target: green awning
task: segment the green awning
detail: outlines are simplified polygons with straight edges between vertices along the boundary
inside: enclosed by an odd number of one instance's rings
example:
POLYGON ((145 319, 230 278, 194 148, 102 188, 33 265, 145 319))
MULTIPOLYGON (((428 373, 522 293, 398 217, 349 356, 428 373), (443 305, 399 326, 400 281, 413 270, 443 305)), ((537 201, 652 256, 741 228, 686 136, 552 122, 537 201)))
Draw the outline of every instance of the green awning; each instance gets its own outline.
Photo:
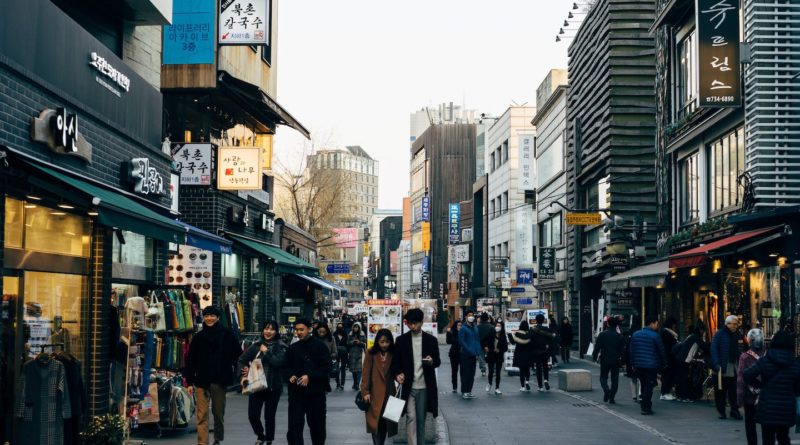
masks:
POLYGON ((48 177, 53 179, 92 198, 99 198, 100 202, 97 206, 99 215, 98 220, 101 225, 123 229, 163 241, 181 244, 185 244, 187 229, 177 222, 152 210, 132 199, 118 192, 95 185, 88 182, 62 173, 50 168, 25 161, 26 165, 48 177))
POLYGON ((228 233, 227 235, 236 243, 238 243, 244 247, 259 254, 273 259, 276 263, 278 271, 284 273, 294 273, 314 276, 319 274, 319 270, 314 265, 284 251, 276 246, 253 240, 228 233))

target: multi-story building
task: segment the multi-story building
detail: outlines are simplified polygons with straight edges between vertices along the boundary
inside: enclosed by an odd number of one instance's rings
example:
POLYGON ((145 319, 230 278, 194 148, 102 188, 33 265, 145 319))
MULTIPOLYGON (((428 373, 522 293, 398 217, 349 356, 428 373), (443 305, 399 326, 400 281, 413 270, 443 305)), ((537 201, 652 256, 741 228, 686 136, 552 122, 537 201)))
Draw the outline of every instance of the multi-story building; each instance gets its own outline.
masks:
POLYGON ((402 215, 388 216, 380 221, 379 253, 376 263, 376 276, 374 281, 376 290, 379 298, 390 298, 396 293, 398 269, 398 250, 402 237, 402 215))
POLYGON ((307 157, 307 168, 326 169, 338 171, 341 175, 341 192, 343 196, 343 201, 347 206, 347 210, 339 223, 349 227, 365 227, 376 210, 378 205, 378 182, 379 162, 371 157, 361 146, 347 146, 346 149, 330 149, 320 150, 307 157))
POLYGON ((537 130, 535 148, 536 170, 536 212, 537 230, 536 243, 540 259, 544 249, 554 249, 554 267, 549 268, 553 273, 545 278, 539 277, 536 281, 536 289, 540 304, 551 311, 558 319, 566 315, 569 308, 567 304, 566 243, 564 225, 564 207, 566 203, 566 181, 565 160, 567 79, 567 69, 552 69, 537 89, 537 112, 532 122, 537 130))
MULTIPOLYGON (((658 266, 636 271, 625 287, 636 293, 648 294, 660 288, 658 313, 678 318, 682 329, 691 326, 703 326, 711 333, 722 324, 718 321, 728 314, 740 315, 744 326, 761 326, 769 336, 796 316, 796 296, 785 283, 796 282, 796 235, 800 229, 798 182, 800 171, 791 159, 795 157, 800 133, 800 108, 796 107, 797 75, 800 70, 800 23, 790 17, 796 6, 793 2, 745 0, 738 10, 722 15, 710 14, 705 2, 658 0, 656 19, 651 29, 656 36, 658 133, 657 148, 658 207, 663 225, 659 227, 659 253, 663 260, 658 266), (740 59, 739 40, 750 50, 740 59), (715 60, 725 60, 725 65, 715 64, 715 60)), ((619 282, 615 287, 624 292, 619 282)))
MULTIPOLYGON (((576 225, 568 233, 568 274, 573 280, 570 298, 571 318, 578 329, 581 353, 591 341, 592 307, 598 308, 603 298, 602 282, 607 276, 627 269, 632 261, 643 261, 655 255, 656 233, 650 230, 634 240, 632 226, 659 225, 655 191, 654 170, 655 158, 655 40, 648 30, 654 18, 655 0, 598 0, 588 12, 569 48, 569 89, 567 93, 567 207, 574 211, 601 213, 623 224, 606 227, 602 224, 576 225)), ((606 307, 615 310, 624 305, 626 309, 640 311, 630 298, 610 302, 606 307)))
MULTIPOLYGON (((384 231, 383 221, 392 217, 397 217, 400 222, 402 219, 402 209, 377 209, 369 219, 368 230, 368 237, 365 248, 368 253, 369 261, 368 278, 369 276, 369 288, 383 295, 385 286, 381 281, 382 267, 382 262, 389 259, 383 257, 381 252, 382 240, 385 236, 384 231)), ((398 238, 397 243, 393 243, 392 251, 396 251, 401 231, 401 227, 398 222, 397 227, 393 227, 391 230, 396 230, 398 234, 398 238)))
POLYGON ((406 296, 410 296, 411 274, 411 234, 412 218, 411 201, 409 197, 403 197, 402 222, 402 229, 401 240, 397 250, 398 254, 398 265, 396 294, 401 298, 406 296))
MULTIPOLYGON (((489 216, 488 237, 488 263, 502 261, 504 265, 503 270, 490 271, 490 280, 504 278, 507 270, 507 278, 516 277, 518 269, 532 269, 534 261, 533 255, 534 245, 533 234, 534 218, 533 207, 526 199, 526 191, 530 196, 535 188, 533 150, 535 127, 531 124, 535 111, 535 107, 524 107, 514 106, 509 108, 486 130, 486 150, 485 157, 488 179, 488 212, 489 216)), ((524 293, 515 294, 521 298, 531 298, 529 306, 533 304, 534 291, 533 283, 526 283, 524 293)))
POLYGON ((448 103, 442 103, 435 107, 425 107, 417 111, 410 114, 410 143, 413 143, 430 125, 465 124, 476 123, 478 119, 477 111, 468 109, 462 106, 450 102, 448 103))

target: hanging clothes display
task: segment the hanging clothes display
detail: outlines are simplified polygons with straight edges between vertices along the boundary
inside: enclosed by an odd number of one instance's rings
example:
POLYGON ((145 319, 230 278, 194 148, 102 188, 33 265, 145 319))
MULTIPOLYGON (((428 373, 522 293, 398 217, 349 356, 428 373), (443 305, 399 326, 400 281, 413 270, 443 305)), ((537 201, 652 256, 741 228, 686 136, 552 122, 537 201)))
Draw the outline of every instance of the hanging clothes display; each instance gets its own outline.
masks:
POLYGON ((57 360, 64 366, 66 385, 68 389, 71 417, 64 421, 64 445, 78 445, 81 443, 80 434, 80 423, 82 416, 88 412, 88 396, 86 392, 82 376, 81 365, 79 360, 67 352, 62 351, 54 354, 53 358, 57 360))
POLYGON ((41 353, 34 359, 24 365, 21 375, 19 395, 14 412, 19 422, 18 436, 15 444, 26 445, 38 445, 42 444, 57 445, 64 445, 64 420, 72 417, 70 398, 64 365, 49 355, 41 353))

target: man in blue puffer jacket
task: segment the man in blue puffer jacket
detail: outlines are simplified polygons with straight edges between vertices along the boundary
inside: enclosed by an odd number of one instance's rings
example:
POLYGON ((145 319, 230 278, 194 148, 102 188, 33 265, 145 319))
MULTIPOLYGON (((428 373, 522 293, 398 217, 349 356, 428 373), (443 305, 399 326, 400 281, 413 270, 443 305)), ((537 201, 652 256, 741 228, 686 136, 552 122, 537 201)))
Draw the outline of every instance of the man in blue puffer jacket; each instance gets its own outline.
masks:
POLYGON ((657 373, 667 364, 667 358, 661 338, 658 332, 659 326, 658 316, 647 316, 646 321, 646 327, 634 333, 630 345, 631 360, 641 384, 641 415, 652 415, 652 394, 657 382, 657 373))
POLYGON ((481 352, 480 339, 479 332, 475 323, 474 311, 467 311, 466 322, 458 332, 460 349, 460 365, 462 392, 462 398, 467 399, 475 398, 472 392, 474 381, 477 359, 481 352))

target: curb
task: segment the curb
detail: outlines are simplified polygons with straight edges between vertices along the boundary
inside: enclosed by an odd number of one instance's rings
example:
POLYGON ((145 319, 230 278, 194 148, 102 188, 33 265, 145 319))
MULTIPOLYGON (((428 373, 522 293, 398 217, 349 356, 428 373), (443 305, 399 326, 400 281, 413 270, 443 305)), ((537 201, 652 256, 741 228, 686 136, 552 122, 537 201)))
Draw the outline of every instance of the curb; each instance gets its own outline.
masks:
POLYGON ((437 425, 437 444, 442 445, 450 445, 450 441, 449 430, 445 417, 441 409, 436 419, 437 425))

